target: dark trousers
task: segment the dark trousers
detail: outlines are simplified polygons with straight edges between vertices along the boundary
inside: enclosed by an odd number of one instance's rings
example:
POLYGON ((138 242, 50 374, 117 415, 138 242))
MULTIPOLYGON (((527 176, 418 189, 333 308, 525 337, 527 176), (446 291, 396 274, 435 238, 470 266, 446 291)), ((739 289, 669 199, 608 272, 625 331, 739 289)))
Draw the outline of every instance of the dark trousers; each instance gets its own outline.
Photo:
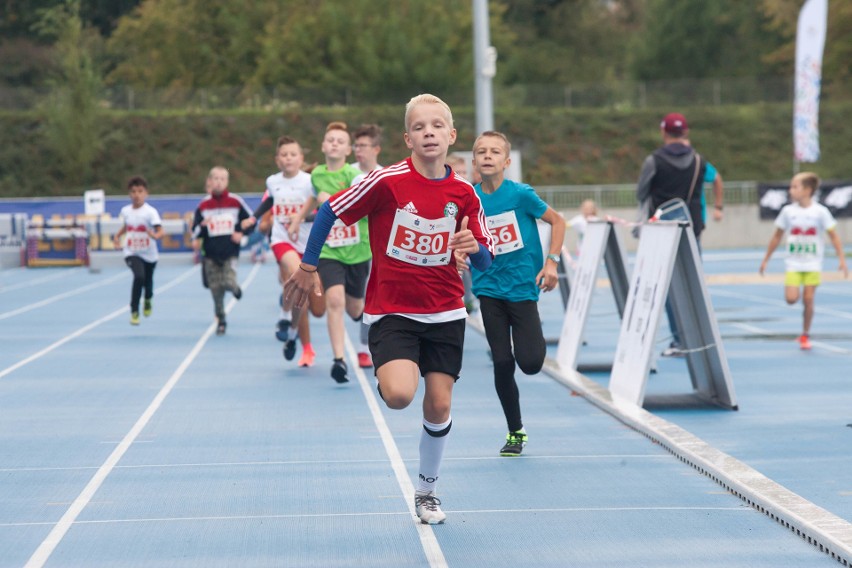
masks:
POLYGON ((538 373, 542 368, 546 354, 546 346, 537 305, 534 301, 513 302, 480 296, 480 308, 487 339, 492 353, 495 387, 503 409, 509 431, 517 431, 523 427, 521 416, 518 386, 514 375, 516 362, 522 372, 529 375, 538 373))
POLYGON ((237 281, 236 268, 237 257, 233 257, 223 260, 216 260, 208 257, 204 257, 202 265, 205 277, 206 284, 210 291, 214 302, 214 310, 217 318, 220 322, 224 322, 226 316, 224 302, 225 291, 229 291, 234 294, 239 288, 237 281))
POLYGON ((133 274, 133 279, 130 304, 131 312, 138 312, 143 287, 145 291, 145 299, 151 299, 153 296, 153 275, 156 263, 147 262, 137 256, 129 256, 125 258, 125 262, 133 274))

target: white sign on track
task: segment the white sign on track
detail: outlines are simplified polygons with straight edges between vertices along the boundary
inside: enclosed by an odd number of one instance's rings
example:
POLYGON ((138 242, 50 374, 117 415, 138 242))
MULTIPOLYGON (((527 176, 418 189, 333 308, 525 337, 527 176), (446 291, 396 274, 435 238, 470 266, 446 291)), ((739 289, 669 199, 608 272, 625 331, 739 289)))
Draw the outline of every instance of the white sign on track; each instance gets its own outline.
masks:
POLYGON ((606 269, 611 289, 619 316, 623 316, 628 286, 624 250, 612 221, 593 221, 588 224, 584 235, 578 263, 570 283, 570 294, 565 295, 565 315, 559 340, 556 359, 561 368, 582 371, 578 359, 580 348, 583 343, 583 336, 596 286, 602 260, 606 269))
POLYGON ((656 334, 668 299, 681 336, 681 341, 690 378, 696 394, 709 402, 731 409, 737 409, 733 386, 719 331, 706 285, 696 242, 689 222, 663 221, 643 225, 634 270, 632 276, 609 385, 613 398, 641 406, 644 402, 646 385, 656 343, 656 334))
POLYGON ((657 331, 664 308, 681 229, 677 223, 661 223, 643 225, 632 276, 610 381, 609 388, 613 396, 641 405, 655 345, 657 331))
POLYGON ((590 223, 584 234, 580 256, 571 283, 571 289, 558 346, 556 359, 561 368, 577 370, 577 359, 599 271, 611 225, 604 223, 590 223))

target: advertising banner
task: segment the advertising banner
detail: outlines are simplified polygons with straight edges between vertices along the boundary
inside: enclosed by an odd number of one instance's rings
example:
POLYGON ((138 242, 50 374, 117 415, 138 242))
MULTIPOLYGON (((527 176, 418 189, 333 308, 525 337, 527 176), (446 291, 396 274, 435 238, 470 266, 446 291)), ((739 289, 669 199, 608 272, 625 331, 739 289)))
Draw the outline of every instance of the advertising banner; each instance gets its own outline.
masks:
MULTIPOLYGON (((852 217, 852 181, 822 182, 817 193, 817 201, 826 206, 836 218, 852 217)), ((783 206, 789 203, 789 182, 768 182, 758 184, 758 191, 760 210, 760 219, 769 220, 775 219, 783 206)))
POLYGON ((798 21, 796 45, 794 113, 793 122, 794 157, 797 162, 818 162, 820 155, 818 124, 819 103, 821 86, 821 70, 827 23, 827 0, 807 0, 801 10, 798 21))

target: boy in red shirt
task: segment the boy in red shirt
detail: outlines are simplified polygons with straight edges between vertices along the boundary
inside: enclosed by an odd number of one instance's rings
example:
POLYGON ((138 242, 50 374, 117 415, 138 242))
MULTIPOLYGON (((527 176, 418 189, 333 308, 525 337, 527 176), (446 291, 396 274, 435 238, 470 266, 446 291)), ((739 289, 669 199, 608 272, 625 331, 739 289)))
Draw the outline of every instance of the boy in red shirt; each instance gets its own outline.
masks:
POLYGON ((469 254, 472 264, 483 271, 493 260, 493 243, 486 226, 483 208, 471 185, 445 164, 448 149, 457 139, 450 108, 438 97, 426 94, 413 97, 406 107, 404 140, 412 153, 408 159, 371 173, 350 188, 333 196, 318 212, 300 268, 285 286, 285 304, 303 305, 310 294, 320 287, 316 271, 320 248, 336 218, 349 225, 367 216, 373 261, 366 293, 364 320, 370 325, 369 340, 380 394, 389 408, 402 409, 412 403, 421 374, 425 380, 419 473, 414 509, 423 524, 440 524, 446 519, 434 490, 452 421, 450 411, 453 387, 461 369, 466 313, 463 301, 464 288, 453 259, 453 251, 469 254))

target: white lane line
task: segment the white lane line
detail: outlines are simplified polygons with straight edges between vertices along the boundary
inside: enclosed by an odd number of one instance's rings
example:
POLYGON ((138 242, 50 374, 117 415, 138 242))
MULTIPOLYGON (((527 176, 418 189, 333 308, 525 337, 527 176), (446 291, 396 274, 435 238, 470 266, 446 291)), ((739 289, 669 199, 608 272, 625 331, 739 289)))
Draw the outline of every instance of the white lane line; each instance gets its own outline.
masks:
MULTIPOLYGON (((61 272, 57 272, 53 274, 44 276, 30 280, 7 286, 0 285, 0 293, 12 291, 17 289, 30 287, 35 284, 39 284, 58 279, 62 277, 67 276, 67 272, 68 268, 61 268, 61 272)), ((84 270, 82 269, 70 269, 73 270, 84 270)))
MULTIPOLYGON (((365 459, 363 460, 288 460, 266 461, 178 463, 152 464, 118 465, 115 469, 147 469, 192 468, 260 467, 269 467, 315 465, 342 465, 349 466, 357 464, 386 464, 388 459, 365 459)), ((524 455, 524 461, 531 460, 570 460, 574 461, 591 460, 623 460, 627 459, 644 460, 666 460, 671 457, 667 454, 605 454, 601 455, 524 455)), ((97 466, 77 466, 75 467, 28 467, 0 468, 0 473, 46 472, 67 471, 81 471, 97 469, 97 466)), ((505 458, 492 456, 481 456, 479 457, 445 457, 443 461, 492 461, 505 463, 505 458)), ((137 440, 136 444, 153 442, 149 440, 137 440)), ((414 463, 417 459, 405 460, 414 463)), ((116 444, 121 442, 110 442, 116 444)))
POLYGON ((765 253, 761 251, 725 251, 717 252, 707 251, 702 254, 702 258, 703 262, 727 262, 731 261, 762 260, 765 253))
MULTIPOLYGON (((129 310, 129 306, 125 306, 77 330, 30 356, 0 371, 0 379, 20 368, 38 359, 70 341, 82 335, 104 323, 121 315, 129 310)), ((189 277, 197 268, 194 267, 163 286, 158 288, 158 292, 164 292, 189 277)))
MULTIPOLYGON (((413 501, 415 490, 395 442, 379 406, 374 389, 357 363, 357 355, 347 332, 345 336, 345 344, 350 364, 357 378, 376 426, 380 435, 387 454, 410 515, 416 518, 413 501)), ((433 530, 431 525, 421 524, 418 519, 416 525, 421 544, 430 567, 435 568, 444 568, 448 565, 433 530)))
MULTIPOLYGON (((785 301, 781 300, 768 299, 764 297, 723 290, 711 289, 711 295, 717 295, 746 300, 757 303, 783 307, 789 309, 796 309, 798 305, 788 305, 785 301)), ((852 313, 841 311, 834 309, 826 308, 815 306, 815 313, 833 316, 839 318, 852 320, 852 313)))
MULTIPOLYGON (((811 342, 812 346, 824 350, 839 354, 848 354, 852 353, 852 350, 839 347, 821 341, 813 340, 812 338, 811 342)), ((770 335, 774 333, 772 330, 762 328, 748 324, 736 323, 731 324, 732 325, 750 333, 762 335, 770 335)))
MULTIPOLYGON (((716 290, 712 290, 711 295, 717 294, 728 297, 780 306, 786 309, 794 309, 796 306, 790 306, 786 302, 778 300, 773 300, 751 295, 734 292, 716 290)), ((811 340, 813 347, 839 354, 851 354, 852 350, 840 347, 821 341, 811 340)), ((760 334, 767 334, 771 335, 774 331, 749 324, 739 323, 729 324, 751 333, 760 334)), ((815 312, 845 319, 852 319, 852 313, 829 309, 815 307, 815 312)))
MULTIPOLYGON (((394 516, 407 516, 409 512, 370 512, 368 513, 323 513, 311 514, 307 513, 285 514, 176 517, 165 517, 122 519, 109 519, 78 521, 74 524, 83 525, 137 523, 186 522, 213 521, 276 520, 323 518, 381 517, 394 516)), ((548 513, 643 512, 666 511, 729 511, 754 513, 753 509, 745 505, 720 507, 659 506, 649 507, 599 507, 553 508, 500 509, 484 510, 453 510, 459 514, 531 514, 548 513)), ((22 523, 0 523, 0 527, 13 527, 42 526, 52 524, 47 522, 24 522, 22 523)))
MULTIPOLYGON (((100 467, 86 486, 26 563, 25 568, 43 567, 70 528, 123 456, 146 426, 166 398, 216 330, 217 322, 213 321, 198 341, 121 442, 100 467)), ((247 289, 255 277, 261 265, 257 263, 240 287, 247 289)), ((237 301, 232 298, 226 308, 226 313, 230 312, 237 301)))
POLYGON ((87 291, 107 285, 118 279, 127 276, 123 272, 103 280, 89 284, 76 289, 61 293, 45 299, 19 308, 5 313, 0 313, 0 320, 5 319, 43 307, 64 299, 80 294, 87 291))

